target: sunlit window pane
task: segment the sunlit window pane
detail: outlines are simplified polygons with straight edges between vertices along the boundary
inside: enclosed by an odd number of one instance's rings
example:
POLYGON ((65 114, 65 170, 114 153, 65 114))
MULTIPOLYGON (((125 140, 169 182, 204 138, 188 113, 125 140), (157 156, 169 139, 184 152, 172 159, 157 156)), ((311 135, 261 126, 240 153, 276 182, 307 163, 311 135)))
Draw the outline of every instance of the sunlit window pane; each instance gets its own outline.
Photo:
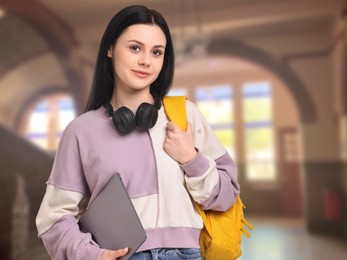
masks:
POLYGON ((40 147, 44 148, 48 147, 48 140, 46 134, 45 136, 40 138, 41 137, 31 137, 30 140, 36 145, 40 147))
POLYGON ((247 128, 245 134, 246 148, 247 172, 247 176, 249 180, 271 180, 275 179, 275 169, 274 160, 275 162, 274 153, 274 147, 271 145, 274 143, 273 136, 273 132, 271 128, 259 128, 253 129, 247 128))
POLYGON ((47 133, 48 119, 47 115, 48 111, 48 102, 42 102, 37 106, 32 114, 31 114, 28 127, 30 133, 47 133))
POLYGON ((271 128, 267 127, 261 128, 263 127, 258 127, 254 128, 250 127, 246 127, 245 135, 246 141, 246 148, 248 152, 247 154, 247 158, 253 159, 257 158, 258 159, 265 158, 265 157, 259 156, 262 154, 258 152, 260 151, 264 151, 266 150, 268 155, 266 158, 269 159, 271 157, 273 160, 273 154, 270 152, 274 150, 272 146, 274 142, 273 137, 273 132, 271 128))
POLYGON ((244 101, 243 99, 244 107, 243 105, 244 117, 244 122, 257 122, 266 120, 271 122, 272 118, 272 106, 271 85, 268 83, 248 83, 243 86, 243 93, 244 101))
POLYGON ((235 139, 234 131, 231 131, 231 129, 215 129, 214 132, 218 138, 228 151, 230 155, 234 158, 236 157, 234 149, 235 145, 235 142, 234 137, 235 139))
POLYGON ((259 83, 248 83, 243 86, 243 119, 245 132, 244 139, 246 154, 246 175, 248 180, 270 181, 276 179, 275 162, 274 135, 273 131, 272 114, 272 103, 271 86, 269 82, 263 82, 259 83))
POLYGON ((272 107, 271 98, 269 97, 263 97, 256 99, 246 98, 245 102, 244 103, 244 114, 245 116, 244 121, 247 122, 253 122, 265 120, 268 120, 272 118, 272 107))
POLYGON ((75 117, 75 110, 74 103, 72 99, 73 98, 64 98, 66 99, 62 99, 58 100, 58 106, 59 112, 58 121, 59 121, 58 125, 57 134, 60 135, 63 130, 64 130, 68 123, 72 121, 75 117))
POLYGON ((40 147, 46 150, 53 151, 55 150, 62 132, 67 125, 75 116, 75 109, 73 100, 70 96, 60 95, 56 95, 43 100, 38 103, 34 108, 29 118, 26 131, 26 137, 35 144, 40 147))
POLYGON ((227 149, 231 155, 235 158, 235 141, 234 134, 233 99, 233 91, 231 85, 224 85, 220 86, 216 86, 200 87, 196 89, 196 94, 197 104, 199 109, 202 113, 210 125, 221 142, 227 149))
POLYGON ((217 128, 221 125, 226 125, 223 127, 230 127, 233 121, 233 115, 232 111, 233 107, 232 96, 232 90, 230 86, 223 86, 219 87, 210 87, 198 88, 196 93, 197 97, 198 106, 200 110, 204 115, 207 120, 213 127, 217 128))

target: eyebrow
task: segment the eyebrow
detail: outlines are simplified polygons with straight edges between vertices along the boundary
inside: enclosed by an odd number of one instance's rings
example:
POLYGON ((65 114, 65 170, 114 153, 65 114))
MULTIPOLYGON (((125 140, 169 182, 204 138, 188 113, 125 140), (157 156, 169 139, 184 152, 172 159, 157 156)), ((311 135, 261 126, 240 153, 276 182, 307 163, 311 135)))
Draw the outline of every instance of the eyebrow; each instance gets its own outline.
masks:
MULTIPOLYGON (((137 40, 130 40, 127 42, 133 42, 138 44, 142 46, 146 45, 145 44, 137 40)), ((165 46, 163 45, 154 45, 153 48, 161 48, 165 49, 165 46)))

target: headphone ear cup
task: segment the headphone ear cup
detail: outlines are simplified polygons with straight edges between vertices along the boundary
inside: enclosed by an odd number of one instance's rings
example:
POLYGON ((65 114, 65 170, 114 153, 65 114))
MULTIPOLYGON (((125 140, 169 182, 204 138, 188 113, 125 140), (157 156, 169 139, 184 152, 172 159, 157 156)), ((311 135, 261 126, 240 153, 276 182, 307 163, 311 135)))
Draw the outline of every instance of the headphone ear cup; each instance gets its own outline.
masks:
POLYGON ((153 127, 156 123, 158 119, 158 108, 155 106, 151 104, 144 102, 138 108, 136 112, 136 123, 137 127, 143 131, 145 131, 153 127))
POLYGON ((125 135, 129 133, 136 128, 136 121, 135 116, 131 110, 129 108, 125 107, 121 107, 115 111, 112 116, 112 120, 114 125, 116 129, 121 135, 125 135))

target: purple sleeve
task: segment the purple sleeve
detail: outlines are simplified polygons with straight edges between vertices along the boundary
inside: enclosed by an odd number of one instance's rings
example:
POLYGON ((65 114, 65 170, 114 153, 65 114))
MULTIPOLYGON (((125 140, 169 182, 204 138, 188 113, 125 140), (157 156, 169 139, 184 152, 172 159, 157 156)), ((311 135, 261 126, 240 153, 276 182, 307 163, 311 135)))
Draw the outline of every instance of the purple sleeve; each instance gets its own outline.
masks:
MULTIPOLYGON (((82 233, 79 228, 78 221, 74 215, 66 213, 45 232, 39 236, 41 238, 49 255, 54 259, 61 260, 70 259, 98 259, 98 257, 102 251, 96 243, 92 239, 90 234, 82 233)), ((55 157, 51 173, 47 183, 62 189, 88 194, 89 190, 87 186, 81 161, 81 157, 76 125, 72 122, 65 130, 59 144, 55 157)))
POLYGON ((61 138, 59 144, 55 157, 51 173, 49 178, 48 183, 61 188, 82 193, 83 194, 88 194, 89 192, 88 188, 84 174, 81 157, 80 145, 78 135, 78 126, 75 120, 70 123, 65 129, 61 138))
POLYGON ((58 221, 47 231, 40 236, 42 240, 48 253, 52 259, 59 260, 72 260, 93 259, 97 260, 102 252, 103 250, 99 248, 97 244, 93 241, 89 233, 81 233, 78 226, 76 218, 70 215, 62 218, 58 221))
POLYGON ((240 192, 240 187, 237 180, 237 169, 232 159, 228 153, 227 153, 216 160, 216 165, 219 175, 219 181, 215 187, 212 194, 209 199, 203 202, 202 205, 204 209, 211 209, 221 211, 225 211, 231 207, 235 203, 236 199, 240 192))
MULTIPOLYGON (((235 202, 237 197, 240 192, 240 188, 239 184, 237 180, 237 169, 235 164, 233 160, 228 153, 226 153, 219 158, 215 160, 216 164, 216 168, 219 176, 218 182, 215 186, 213 191, 211 195, 208 199, 201 203, 204 210, 212 209, 218 211, 225 211, 231 207, 235 202)), ((203 170, 208 168, 208 162, 207 158, 200 153, 198 153, 197 157, 192 161, 186 165, 184 165, 184 170, 189 173, 190 176, 199 176, 205 171, 203 170)))

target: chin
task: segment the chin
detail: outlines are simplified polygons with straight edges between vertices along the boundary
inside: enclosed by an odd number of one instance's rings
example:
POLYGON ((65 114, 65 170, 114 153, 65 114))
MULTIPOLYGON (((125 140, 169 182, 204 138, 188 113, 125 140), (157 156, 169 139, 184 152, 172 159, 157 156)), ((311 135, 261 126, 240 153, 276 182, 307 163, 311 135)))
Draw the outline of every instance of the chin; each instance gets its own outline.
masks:
POLYGON ((132 87, 132 88, 140 90, 142 89, 149 88, 149 87, 153 82, 154 81, 150 81, 148 82, 144 82, 138 83, 140 82, 135 82, 131 85, 132 87))

